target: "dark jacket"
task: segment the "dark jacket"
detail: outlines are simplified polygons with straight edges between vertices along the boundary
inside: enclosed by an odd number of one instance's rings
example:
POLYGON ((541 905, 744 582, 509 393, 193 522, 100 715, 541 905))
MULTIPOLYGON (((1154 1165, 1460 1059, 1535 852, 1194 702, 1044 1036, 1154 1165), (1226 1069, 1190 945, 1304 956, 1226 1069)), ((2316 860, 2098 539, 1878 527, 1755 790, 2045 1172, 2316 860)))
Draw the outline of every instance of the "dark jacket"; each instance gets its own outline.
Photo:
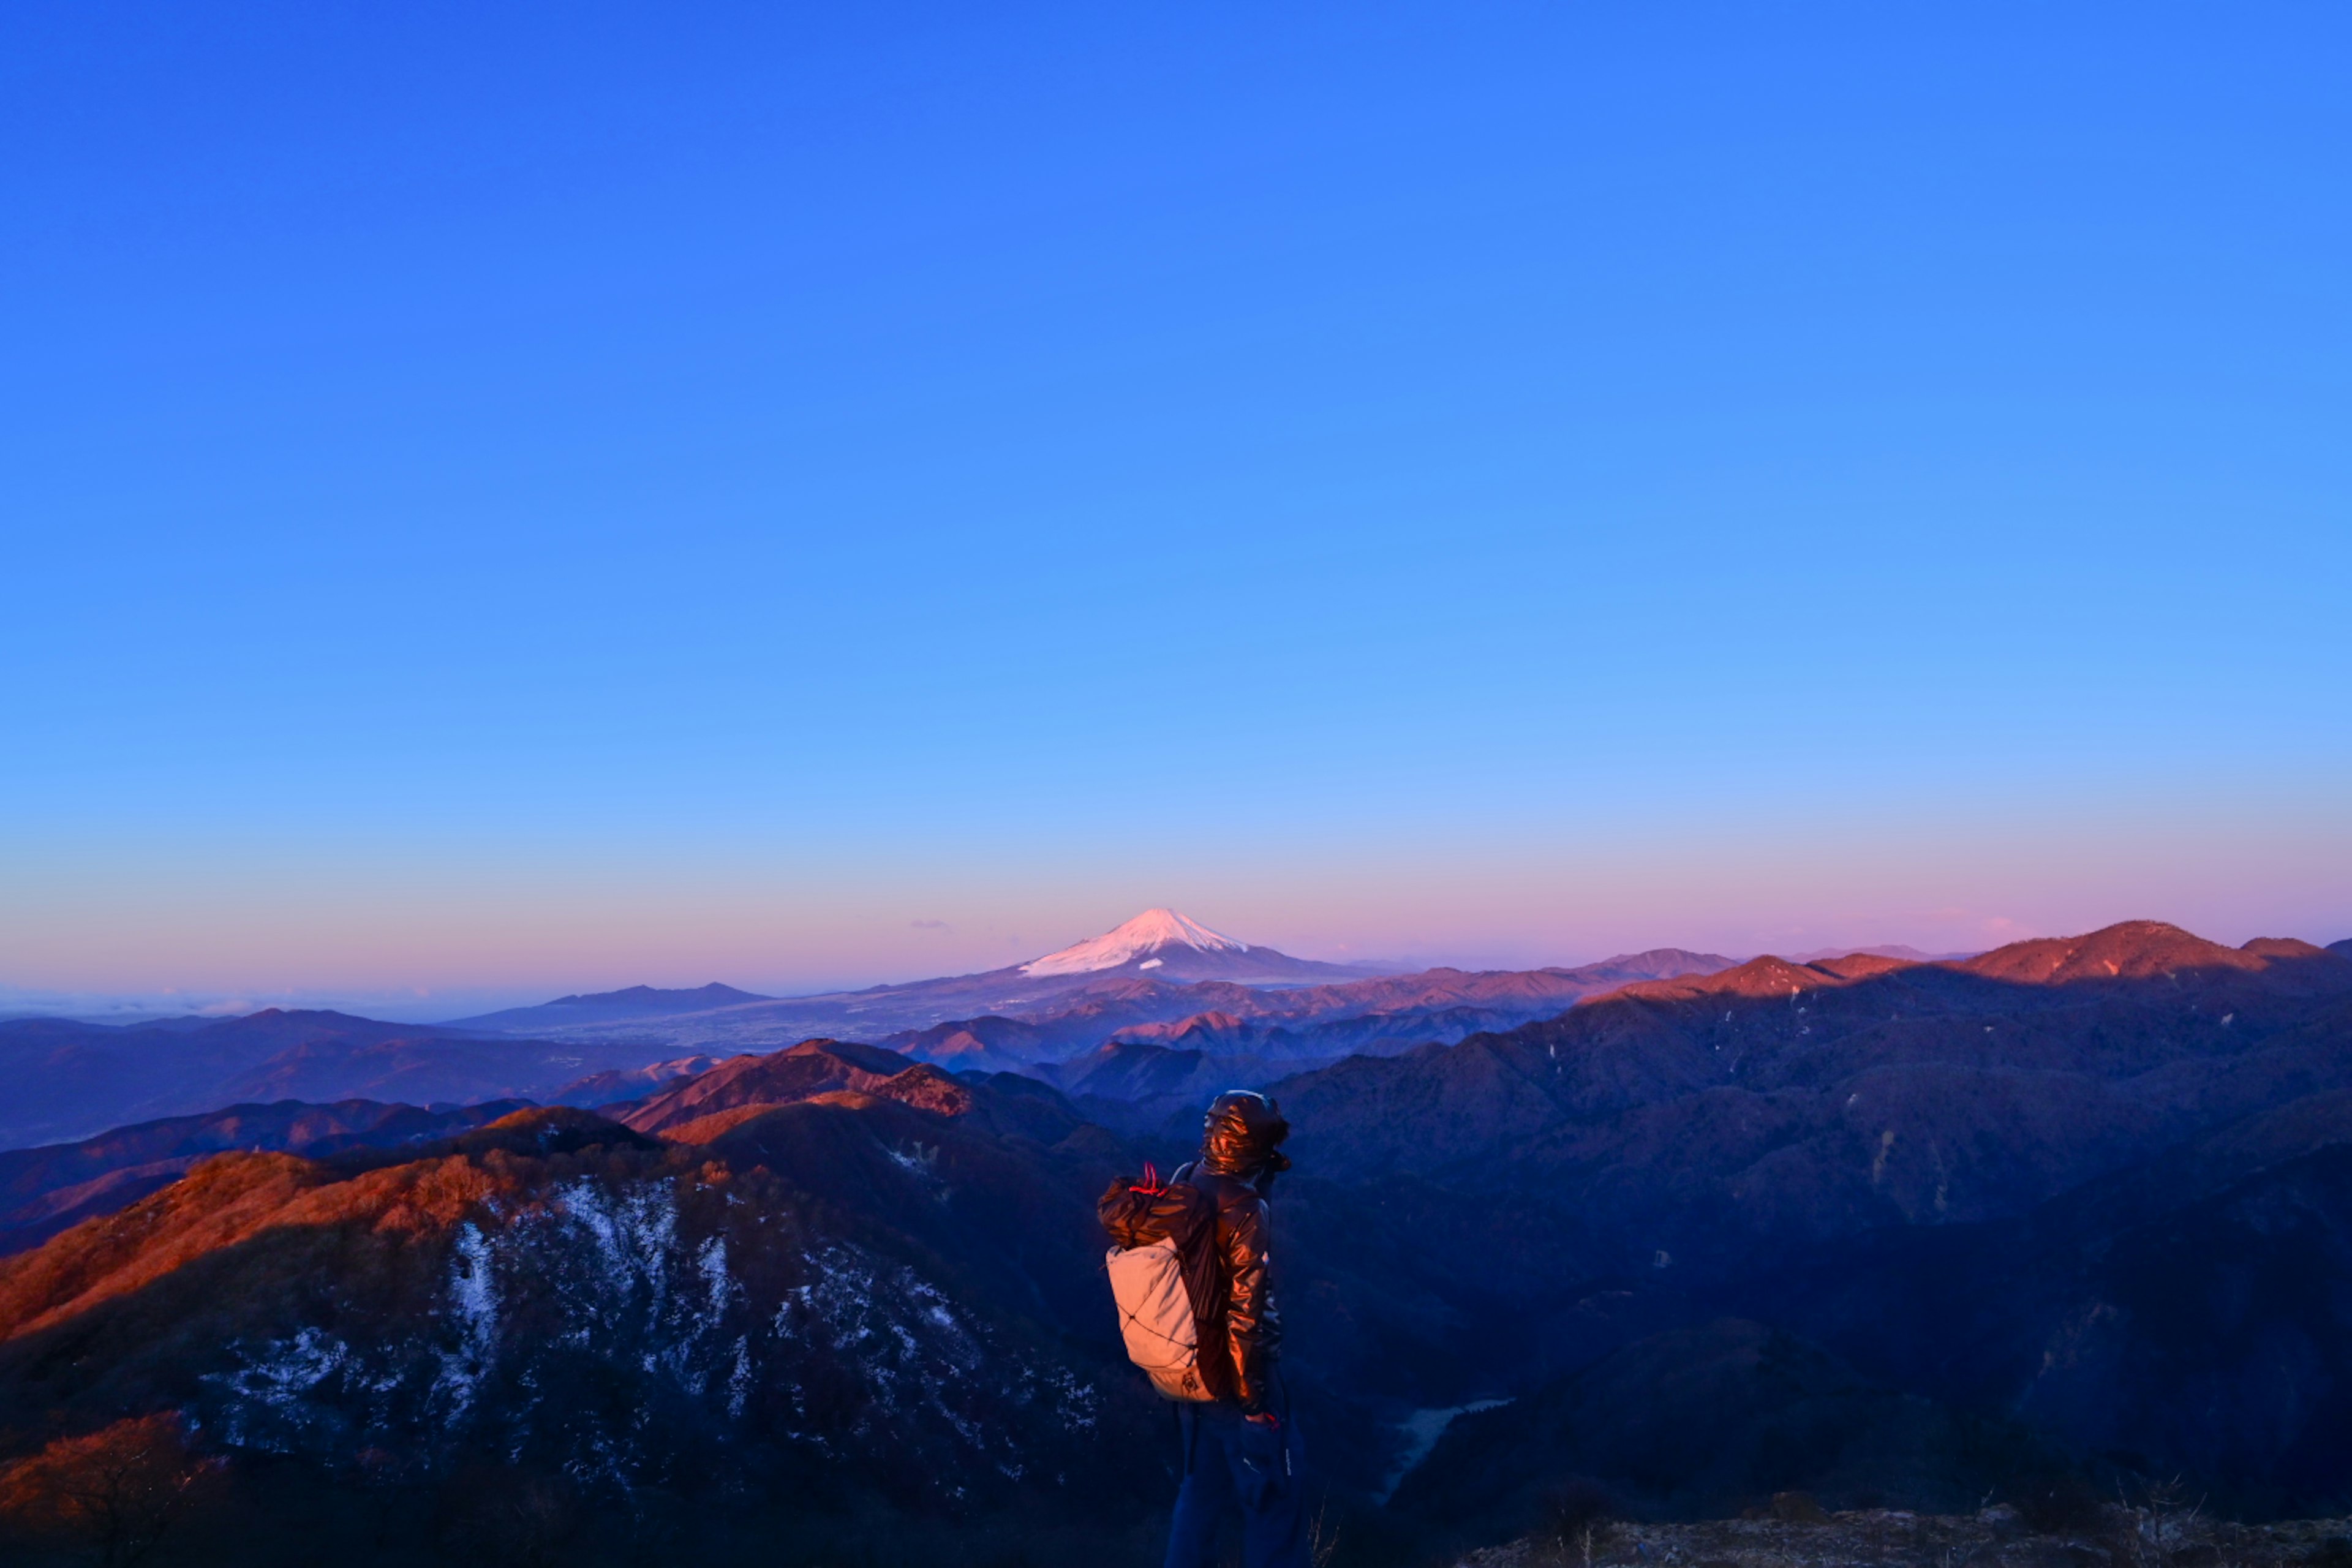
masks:
POLYGON ((1261 1414, 1266 1407, 1270 1376, 1281 1339, 1281 1326, 1269 1279, 1273 1237, 1266 1199, 1276 1175, 1291 1163, 1279 1149, 1290 1131, 1273 1100, 1255 1091, 1231 1091, 1218 1096, 1206 1112, 1201 1158, 1188 1172, 1180 1172, 1213 1204, 1216 1215, 1215 1249, 1226 1284, 1223 1341, 1227 1348, 1234 1375, 1234 1396, 1246 1414, 1261 1414))
POLYGON ((1254 1182, 1194 1166, 1180 1171, 1177 1178, 1196 1189, 1213 1209, 1214 1227, 1211 1252, 1224 1287, 1219 1317, 1201 1343, 1223 1349, 1222 1358, 1203 1353, 1204 1375, 1212 1389, 1239 1404, 1247 1415, 1265 1410, 1270 1374, 1281 1341, 1281 1324, 1269 1277, 1273 1237, 1268 1205, 1254 1182), (1215 1375, 1206 1370, 1212 1360, 1222 1363, 1215 1375))

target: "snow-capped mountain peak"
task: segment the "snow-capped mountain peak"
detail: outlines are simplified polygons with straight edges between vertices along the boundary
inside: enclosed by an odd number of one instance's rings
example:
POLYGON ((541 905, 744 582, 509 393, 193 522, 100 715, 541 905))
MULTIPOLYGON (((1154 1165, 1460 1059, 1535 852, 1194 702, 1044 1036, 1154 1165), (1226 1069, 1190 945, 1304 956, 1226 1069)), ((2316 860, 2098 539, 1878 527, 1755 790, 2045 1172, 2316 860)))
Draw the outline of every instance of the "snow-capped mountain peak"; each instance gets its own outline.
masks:
POLYGON ((1165 948, 1182 947, 1204 952, 1243 952, 1249 950, 1246 943, 1217 932, 1178 912, 1165 908, 1150 910, 1101 935, 1049 954, 1021 966, 1021 973, 1033 977, 1079 974, 1115 968, 1165 948))

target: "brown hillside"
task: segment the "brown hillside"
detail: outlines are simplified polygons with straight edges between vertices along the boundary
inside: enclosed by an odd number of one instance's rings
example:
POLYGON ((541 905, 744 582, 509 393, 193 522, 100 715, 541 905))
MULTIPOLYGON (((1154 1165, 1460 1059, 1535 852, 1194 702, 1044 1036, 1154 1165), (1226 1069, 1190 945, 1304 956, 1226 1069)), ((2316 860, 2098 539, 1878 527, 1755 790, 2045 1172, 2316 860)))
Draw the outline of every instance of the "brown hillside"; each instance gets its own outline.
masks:
MULTIPOLYGON (((513 1492, 562 1510, 570 1539, 635 1540, 640 1500, 672 1488, 749 1543, 833 1529, 814 1563, 908 1516, 963 1527, 976 1516, 1069 1524, 1112 1499, 1135 1514, 1158 1478, 1129 1458, 1160 1438, 1159 1409, 1125 1369, 1102 1299, 1094 1197, 1118 1167, 1095 1140, 1003 1136, 965 1110, 1002 1101, 1002 1119, 1049 1132, 1053 1091, 970 1088, 920 1066, 882 1080, 887 1094, 827 1089, 793 1104, 716 1110, 734 1125, 695 1148, 661 1147, 617 1124, 565 1107, 530 1110, 418 1152, 363 1150, 313 1162, 277 1153, 222 1155, 123 1213, 81 1226, 0 1267, 0 1479, 47 1474, 86 1436, 127 1418, 183 1418, 203 1461, 220 1460, 227 1510, 174 1524, 173 1541, 217 1540, 236 1563, 623 1561, 603 1552, 557 1558, 493 1533, 513 1492)), ((25 1509, 0 1498, 0 1562, 30 1562, 11 1529, 25 1509)), ((677 1560, 674 1542, 635 1547, 626 1561, 677 1560)), ((775 1559, 750 1546, 712 1560, 775 1559)))
MULTIPOLYGON (((1715 997, 1748 999, 1783 998, 1808 991, 1843 984, 1861 975, 1842 973, 1825 964, 1797 964, 1769 954, 1717 973, 1638 983, 1588 999, 1586 1005, 1609 998, 1636 998, 1663 1002, 1683 1002, 1715 997)), ((1899 961, 1870 961, 1881 967, 1861 971, 1865 973, 1905 967, 1899 961)))
POLYGON ((2056 984, 2084 980, 2145 979, 2187 970, 2259 970, 2266 966, 2263 957, 2207 941, 2163 921, 2138 921, 2121 922, 2082 936, 2032 940, 2011 944, 1955 965, 1973 974, 2026 984, 2056 984))
POLYGON ((89 1223, 0 1268, 0 1338, 22 1338, 145 1287, 200 1258, 224 1252, 270 1230, 309 1227, 358 1229, 393 1246, 423 1234, 445 1229, 503 1184, 484 1166, 463 1157, 436 1159, 366 1173, 340 1183, 320 1164, 281 1154, 230 1155, 209 1161, 182 1181, 120 1214, 89 1223))
POLYGON ((907 1058, 879 1047, 827 1040, 810 1040, 773 1054, 739 1056, 709 1071, 688 1079, 645 1100, 621 1119, 624 1124, 643 1132, 656 1132, 741 1106, 787 1104, 836 1089, 871 1090, 909 1068, 907 1058))

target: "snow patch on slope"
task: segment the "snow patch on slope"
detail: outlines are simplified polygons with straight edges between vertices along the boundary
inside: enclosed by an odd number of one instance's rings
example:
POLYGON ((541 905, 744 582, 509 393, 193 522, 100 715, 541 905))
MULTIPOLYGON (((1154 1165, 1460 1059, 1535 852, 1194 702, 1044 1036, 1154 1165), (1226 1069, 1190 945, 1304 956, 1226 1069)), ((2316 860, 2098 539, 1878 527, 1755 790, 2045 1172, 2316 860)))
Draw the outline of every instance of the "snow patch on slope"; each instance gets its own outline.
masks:
POLYGON ((1184 915, 1165 908, 1150 910, 1109 931, 1022 965, 1021 973, 1036 978, 1090 973, 1119 967, 1132 960, 1168 947, 1182 946, 1203 952, 1245 952, 1248 944, 1213 931, 1184 915))
MULTIPOLYGON (((971 1308, 913 1268, 848 1240, 805 1233, 785 1214, 681 1208, 678 1183, 577 1178, 511 1214, 485 1214, 457 1227, 432 1304, 386 1314, 347 1301, 282 1338, 232 1346, 233 1364, 204 1378, 205 1423, 228 1446, 274 1452, 345 1456, 372 1447, 424 1474, 482 1451, 551 1458, 576 1480, 626 1494, 643 1483, 668 1484, 684 1432, 700 1440, 777 1439, 806 1460, 864 1470, 920 1459, 934 1491, 955 1500, 989 1476, 1017 1482, 1032 1454, 1047 1456, 1057 1486, 1075 1446, 1089 1442, 1102 1410, 1099 1391, 1071 1370, 1002 1341, 971 1308)), ((937 1152, 918 1146, 901 1163, 928 1169, 937 1152)))

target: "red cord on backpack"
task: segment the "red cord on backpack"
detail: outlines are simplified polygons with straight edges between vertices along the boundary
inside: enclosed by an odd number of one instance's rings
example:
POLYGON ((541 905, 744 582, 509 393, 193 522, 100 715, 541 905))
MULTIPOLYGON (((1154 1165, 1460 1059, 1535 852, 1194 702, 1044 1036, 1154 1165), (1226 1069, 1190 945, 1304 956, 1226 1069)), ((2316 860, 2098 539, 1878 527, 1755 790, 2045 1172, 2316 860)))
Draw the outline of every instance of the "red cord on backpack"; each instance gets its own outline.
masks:
POLYGON ((1169 1188, 1160 1183, 1155 1164, 1148 1162, 1139 1184, 1129 1185, 1130 1192, 1150 1196, 1162 1195, 1169 1188))

